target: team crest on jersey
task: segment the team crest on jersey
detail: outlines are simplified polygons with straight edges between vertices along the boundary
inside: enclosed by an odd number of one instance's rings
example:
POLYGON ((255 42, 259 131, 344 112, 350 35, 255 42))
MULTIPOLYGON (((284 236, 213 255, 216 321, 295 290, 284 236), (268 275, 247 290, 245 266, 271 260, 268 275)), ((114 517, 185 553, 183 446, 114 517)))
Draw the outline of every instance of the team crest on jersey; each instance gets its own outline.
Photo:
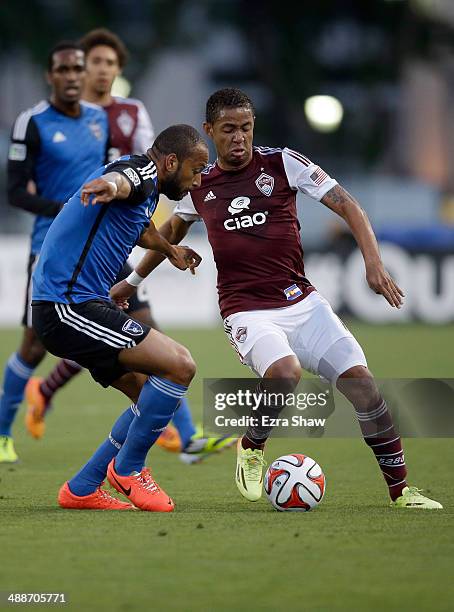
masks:
POLYGON ((255 183, 257 187, 264 195, 268 197, 271 195, 274 188, 274 178, 266 173, 262 173, 257 179, 255 183))
POLYGON ((238 343, 244 343, 247 337, 247 327, 238 327, 235 334, 235 337, 238 343))
POLYGON ((97 122, 93 121, 89 123, 89 127, 92 133, 97 140, 102 140, 103 136, 103 132, 102 128, 97 122))
POLYGON ((133 336, 138 336, 142 334, 143 334, 143 329, 141 325, 137 322, 131 319, 129 319, 123 324, 122 331, 124 331, 133 336))
POLYGON ((131 116, 126 110, 122 110, 117 119, 117 124, 121 131, 125 137, 129 137, 133 131, 134 125, 134 120, 131 116))

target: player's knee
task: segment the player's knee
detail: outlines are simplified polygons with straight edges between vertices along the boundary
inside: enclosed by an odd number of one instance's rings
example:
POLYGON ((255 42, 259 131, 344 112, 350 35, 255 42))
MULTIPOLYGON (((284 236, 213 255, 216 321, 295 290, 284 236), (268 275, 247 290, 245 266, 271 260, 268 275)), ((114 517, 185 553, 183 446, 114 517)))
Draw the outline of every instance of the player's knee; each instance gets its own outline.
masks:
POLYGON ((296 357, 290 356, 278 360, 268 368, 265 374, 265 378, 279 379, 287 382, 289 387, 293 390, 298 384, 301 377, 302 369, 296 357))
POLYGON ((373 375, 366 366, 360 365, 355 365, 344 372, 340 374, 339 378, 361 379, 364 379, 364 382, 371 379, 373 380, 373 375))
POLYGON ((188 349, 181 347, 178 353, 177 364, 177 370, 175 374, 180 380, 182 385, 188 386, 194 377, 196 372, 196 365, 188 349))
POLYGON ((350 368, 340 375, 337 381, 337 388, 357 407, 362 407, 367 408, 376 404, 380 397, 380 394, 373 376, 367 367, 361 365, 357 365, 350 368))

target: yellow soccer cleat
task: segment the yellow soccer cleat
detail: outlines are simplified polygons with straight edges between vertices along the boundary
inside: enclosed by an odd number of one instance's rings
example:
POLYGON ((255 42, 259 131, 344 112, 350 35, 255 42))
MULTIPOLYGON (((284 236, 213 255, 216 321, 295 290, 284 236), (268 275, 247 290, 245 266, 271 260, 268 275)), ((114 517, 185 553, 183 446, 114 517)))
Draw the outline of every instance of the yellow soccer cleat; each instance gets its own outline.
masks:
POLYGON ((237 439, 236 437, 223 436, 219 437, 204 437, 200 429, 198 431, 192 438, 180 454, 180 460, 187 464, 194 464, 199 463, 208 458, 215 455, 232 446, 236 443, 237 439))
POLYGON ((409 487, 407 486, 402 491, 402 495, 390 504, 392 507, 401 508, 437 509, 443 509, 443 506, 438 502, 422 495, 421 490, 413 486, 409 487))
POLYGON ((12 437, 4 435, 0 435, 0 463, 14 463, 18 461, 18 457, 15 451, 12 437))
POLYGON ((263 469, 266 465, 263 451, 258 449, 254 450, 250 449, 243 449, 240 438, 237 444, 237 461, 235 482, 240 492, 247 500, 254 502, 261 498, 263 487, 263 469))

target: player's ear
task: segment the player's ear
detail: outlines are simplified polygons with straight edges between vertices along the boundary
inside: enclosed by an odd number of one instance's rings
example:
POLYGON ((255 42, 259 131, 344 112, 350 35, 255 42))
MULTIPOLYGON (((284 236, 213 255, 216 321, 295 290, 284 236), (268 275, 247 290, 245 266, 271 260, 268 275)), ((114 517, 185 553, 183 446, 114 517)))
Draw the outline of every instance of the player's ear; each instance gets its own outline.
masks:
POLYGON ((203 129, 207 135, 211 138, 213 137, 213 129, 212 124, 208 122, 204 122, 203 125, 203 129))
POLYGON ((172 153, 165 156, 165 168, 167 172, 174 173, 178 168, 178 162, 179 164, 177 157, 175 153, 172 153))
POLYGON ((48 71, 46 71, 45 74, 45 78, 48 85, 52 85, 51 77, 51 73, 48 71))

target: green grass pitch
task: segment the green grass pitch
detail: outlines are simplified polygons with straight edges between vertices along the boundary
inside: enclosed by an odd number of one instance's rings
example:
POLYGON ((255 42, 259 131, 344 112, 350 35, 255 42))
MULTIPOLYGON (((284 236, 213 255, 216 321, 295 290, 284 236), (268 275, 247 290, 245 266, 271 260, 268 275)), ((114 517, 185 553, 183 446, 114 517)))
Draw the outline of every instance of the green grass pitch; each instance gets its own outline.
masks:
MULTIPOLYGON (((442 512, 398 511, 387 507, 386 489, 372 455, 360 439, 272 440, 267 450, 268 461, 286 452, 305 452, 319 461, 327 477, 327 493, 319 509, 308 514, 276 513, 265 499, 251 505, 238 495, 233 479, 235 454, 232 449, 197 466, 185 466, 175 456, 155 447, 148 457, 157 479, 176 500, 176 510, 171 516, 146 513, 103 513, 60 510, 55 503, 59 485, 78 469, 109 431, 112 421, 128 404, 117 391, 104 391, 84 373, 64 389, 56 400, 55 410, 49 415, 47 433, 42 441, 34 441, 24 433, 22 408, 14 429, 16 446, 21 462, 14 466, 0 466, 0 592, 66 592, 70 609, 124 611, 147 610, 204 611, 363 610, 452 610, 454 595, 452 572, 454 557, 453 491, 454 443, 450 439, 404 441, 410 482, 425 489, 446 507, 442 512)), ((354 324, 350 327, 364 347, 371 368, 378 377, 453 377, 454 327, 403 326, 381 327, 354 324)), ((248 372, 239 364, 222 331, 179 330, 169 334, 189 346, 199 366, 190 396, 195 416, 200 419, 202 377, 242 377, 248 372)), ((0 331, 0 364, 18 344, 19 330, 0 331)), ((54 360, 49 357, 39 370, 46 373, 54 360)))

